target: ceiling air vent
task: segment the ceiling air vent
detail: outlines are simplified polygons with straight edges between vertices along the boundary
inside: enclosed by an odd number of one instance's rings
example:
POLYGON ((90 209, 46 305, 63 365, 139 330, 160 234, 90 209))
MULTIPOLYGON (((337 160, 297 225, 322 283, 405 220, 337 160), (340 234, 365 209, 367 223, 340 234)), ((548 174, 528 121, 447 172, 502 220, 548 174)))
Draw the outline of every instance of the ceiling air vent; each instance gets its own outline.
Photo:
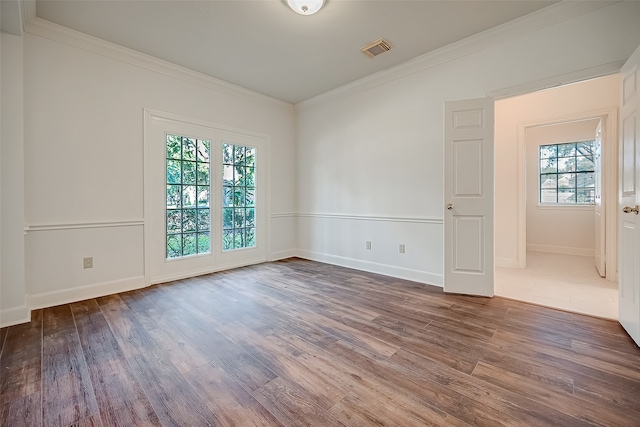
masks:
POLYGON ((391 44, 387 41, 383 39, 380 39, 368 45, 361 48, 361 51, 371 58, 372 58, 380 54, 388 51, 392 48, 391 44))

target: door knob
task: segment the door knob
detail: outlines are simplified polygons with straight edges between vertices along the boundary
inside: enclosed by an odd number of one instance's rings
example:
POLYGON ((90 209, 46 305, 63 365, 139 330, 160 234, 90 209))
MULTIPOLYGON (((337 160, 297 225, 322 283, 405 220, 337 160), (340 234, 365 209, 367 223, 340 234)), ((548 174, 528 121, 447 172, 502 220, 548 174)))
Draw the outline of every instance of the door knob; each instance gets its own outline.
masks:
POLYGON ((452 210, 453 208, 453 204, 449 203, 448 205, 447 203, 447 210, 452 210))
POLYGON ((629 206, 626 206, 622 209, 624 213, 633 213, 636 215, 638 215, 640 210, 638 205, 635 205, 633 208, 629 206))

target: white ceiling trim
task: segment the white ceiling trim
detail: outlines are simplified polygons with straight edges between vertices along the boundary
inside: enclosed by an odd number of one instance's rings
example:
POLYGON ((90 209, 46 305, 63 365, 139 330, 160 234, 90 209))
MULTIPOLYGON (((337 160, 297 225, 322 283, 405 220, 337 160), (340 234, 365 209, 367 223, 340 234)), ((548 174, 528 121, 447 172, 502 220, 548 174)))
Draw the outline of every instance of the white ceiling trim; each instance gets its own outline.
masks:
POLYGON ((45 38, 96 54, 145 69, 189 83, 229 95, 241 97, 253 102, 273 107, 294 115, 295 110, 293 105, 227 82, 157 58, 68 28, 36 17, 28 21, 25 29, 26 33, 45 38))
POLYGON ((325 104, 333 100, 345 97, 418 73, 425 70, 499 44, 511 39, 546 28, 573 18, 619 3, 619 1, 603 2, 562 1, 527 15, 425 54, 392 68, 378 72, 296 104, 295 108, 297 113, 325 104))

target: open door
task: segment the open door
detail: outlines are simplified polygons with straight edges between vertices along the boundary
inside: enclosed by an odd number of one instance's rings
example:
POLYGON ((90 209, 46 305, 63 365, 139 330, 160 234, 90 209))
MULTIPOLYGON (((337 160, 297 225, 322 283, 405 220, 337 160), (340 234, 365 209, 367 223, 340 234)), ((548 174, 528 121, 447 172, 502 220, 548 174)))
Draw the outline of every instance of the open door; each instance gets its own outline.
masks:
POLYGON ((594 191, 595 215, 595 265, 598 272, 601 277, 606 277, 605 262, 606 258, 605 251, 605 245, 606 241, 605 237, 606 223, 605 212, 603 204, 602 191, 602 120, 601 120, 596 129, 593 158, 594 160, 594 173, 595 177, 594 181, 595 187, 594 191))
POLYGON ((485 296, 494 296, 494 114, 494 100, 489 98, 445 103, 445 167, 444 192, 445 212, 444 217, 445 233, 444 237, 445 255, 444 288, 446 292, 485 296))
POLYGON ((619 304, 619 321, 635 342, 640 345, 640 218, 638 208, 640 201, 639 193, 640 179, 640 79, 639 75, 640 59, 640 46, 622 68, 623 77, 622 84, 622 102, 620 126, 619 211, 619 304))

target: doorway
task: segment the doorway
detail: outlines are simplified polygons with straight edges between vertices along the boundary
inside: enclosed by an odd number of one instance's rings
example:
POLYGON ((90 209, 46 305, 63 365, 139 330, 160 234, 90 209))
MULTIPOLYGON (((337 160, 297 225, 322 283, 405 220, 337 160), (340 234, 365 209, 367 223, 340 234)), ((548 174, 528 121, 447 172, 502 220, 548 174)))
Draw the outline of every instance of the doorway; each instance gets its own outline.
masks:
POLYGON ((619 102, 619 75, 615 75, 496 101, 496 295, 530 302, 551 307, 613 319, 617 318, 616 202, 617 192, 617 106, 619 102), (602 158, 602 195, 604 219, 608 210, 613 221, 606 221, 603 229, 607 278, 601 278, 595 265, 595 224, 594 205, 548 206, 540 202, 539 147, 546 144, 593 140, 598 122, 602 122, 603 133, 602 158))

